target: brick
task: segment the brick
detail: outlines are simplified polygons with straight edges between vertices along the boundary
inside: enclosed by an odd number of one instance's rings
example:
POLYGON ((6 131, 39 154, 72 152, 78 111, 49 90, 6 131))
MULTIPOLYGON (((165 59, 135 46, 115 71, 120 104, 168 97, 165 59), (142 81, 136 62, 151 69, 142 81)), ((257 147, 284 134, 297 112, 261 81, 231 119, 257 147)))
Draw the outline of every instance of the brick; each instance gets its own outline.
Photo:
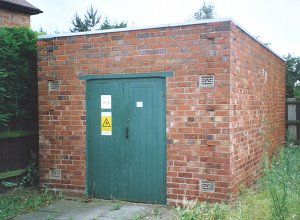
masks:
POLYGON ((285 106, 284 94, 285 68, 284 62, 254 40, 232 22, 219 22, 207 24, 199 24, 177 27, 154 28, 147 30, 129 31, 81 36, 58 37, 53 39, 41 39, 38 43, 39 66, 38 70, 39 90, 40 148, 40 184, 51 183, 51 187, 70 192, 85 191, 85 125, 86 121, 85 102, 85 82, 78 80, 78 74, 86 73, 91 74, 156 72, 172 70, 175 76, 166 78, 167 172, 167 199, 169 204, 185 197, 211 202, 220 201, 229 201, 229 195, 236 196, 240 185, 252 185, 259 176, 262 152, 259 147, 263 145, 263 139, 260 132, 263 127, 261 120, 268 120, 276 129, 271 132, 270 153, 284 140, 285 128, 284 124, 285 106), (216 193, 206 193, 199 191, 199 179, 206 179, 215 181, 216 193), (211 75, 215 75, 215 86, 198 88, 199 75, 211 75), (65 179, 53 181, 49 179, 49 169, 54 167, 61 169, 65 179), (48 91, 47 80, 57 80, 61 82, 59 91, 48 91), (268 79, 258 73, 261 66, 268 70, 268 79), (53 52, 47 54, 47 48, 53 48, 53 52), (66 154, 68 159, 63 159, 66 154))
POLYGON ((111 40, 115 41, 118 40, 123 40, 123 36, 121 35, 113 35, 115 36, 111 36, 111 40))
POLYGON ((5 26, 12 27, 17 26, 26 27, 30 27, 30 16, 28 13, 20 12, 15 10, 11 10, 2 8, 0 8, 0 26, 5 26))
POLYGON ((158 54, 164 54, 166 53, 166 49, 164 48, 161 48, 157 49, 149 49, 141 50, 140 53, 142 55, 158 54))
POLYGON ((150 33, 139 33, 137 36, 138 40, 140 38, 149 38, 150 37, 150 33))
POLYGON ((230 25, 225 25, 227 26, 219 26, 215 27, 215 31, 217 32, 220 31, 230 31, 230 25))

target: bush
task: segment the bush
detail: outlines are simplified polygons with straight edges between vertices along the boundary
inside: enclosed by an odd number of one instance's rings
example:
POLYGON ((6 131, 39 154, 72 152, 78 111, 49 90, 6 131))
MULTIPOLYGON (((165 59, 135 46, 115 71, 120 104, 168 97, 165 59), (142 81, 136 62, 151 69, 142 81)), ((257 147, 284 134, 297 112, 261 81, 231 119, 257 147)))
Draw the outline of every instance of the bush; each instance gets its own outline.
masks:
POLYGON ((205 202, 201 203, 200 203, 195 200, 190 200, 190 201, 185 198, 184 199, 182 203, 183 207, 177 206, 175 210, 179 219, 182 220, 198 220, 202 219, 209 220, 223 220, 226 218, 228 211, 228 207, 224 204, 214 203, 216 204, 209 204, 205 202))
POLYGON ((38 180, 39 173, 38 164, 38 154, 34 153, 36 152, 31 151, 31 159, 29 164, 27 168, 27 173, 22 179, 21 185, 24 186, 33 186, 37 184, 38 180))
POLYGON ((2 131, 7 130, 28 129, 35 130, 37 125, 37 49, 36 45, 37 39, 37 34, 29 29, 27 28, 18 28, 0 27, 0 104, 0 126, 2 127, 2 131))

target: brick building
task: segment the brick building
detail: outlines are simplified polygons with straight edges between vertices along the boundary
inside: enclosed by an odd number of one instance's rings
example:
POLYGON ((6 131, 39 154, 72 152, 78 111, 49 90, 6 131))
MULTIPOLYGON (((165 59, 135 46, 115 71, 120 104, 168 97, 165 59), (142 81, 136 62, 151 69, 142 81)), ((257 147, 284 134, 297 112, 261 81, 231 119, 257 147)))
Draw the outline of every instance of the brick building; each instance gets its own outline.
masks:
POLYGON ((53 189, 66 192, 77 193, 87 192, 95 197, 122 199, 130 201, 170 204, 181 200, 185 196, 191 199, 197 198, 201 201, 229 201, 231 197, 237 195, 239 185, 249 186, 255 182, 260 174, 260 165, 264 147, 268 141, 267 150, 271 154, 275 148, 283 143, 285 134, 285 63, 282 59, 231 19, 222 19, 140 28, 116 29, 96 32, 67 34, 40 37, 38 44, 38 66, 40 141, 40 184, 48 184, 53 189))
POLYGON ((25 0, 0 0, 0 26, 19 26, 30 27, 30 16, 42 13, 42 11, 29 3, 25 0))

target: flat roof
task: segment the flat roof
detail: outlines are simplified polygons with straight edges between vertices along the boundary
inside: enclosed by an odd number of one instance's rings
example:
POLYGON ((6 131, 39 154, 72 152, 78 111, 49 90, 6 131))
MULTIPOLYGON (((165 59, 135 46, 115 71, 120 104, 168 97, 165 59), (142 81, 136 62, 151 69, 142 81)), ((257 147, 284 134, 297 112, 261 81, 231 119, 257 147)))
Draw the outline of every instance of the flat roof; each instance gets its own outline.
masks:
POLYGON ((264 43, 257 38, 255 37, 251 34, 245 29, 231 18, 221 18, 219 19, 210 19, 194 21, 185 22, 179 23, 163 24, 146 26, 136 27, 131 27, 112 29, 103 30, 91 31, 84 32, 66 33, 51 35, 42 35, 37 38, 42 39, 47 39, 63 37, 79 36, 86 35, 90 35, 108 33, 113 33, 130 31, 139 30, 151 29, 160 28, 172 27, 185 26, 199 24, 204 24, 220 22, 231 22, 233 23, 254 40, 260 44, 265 48, 284 61, 285 61, 280 55, 275 52, 264 43))

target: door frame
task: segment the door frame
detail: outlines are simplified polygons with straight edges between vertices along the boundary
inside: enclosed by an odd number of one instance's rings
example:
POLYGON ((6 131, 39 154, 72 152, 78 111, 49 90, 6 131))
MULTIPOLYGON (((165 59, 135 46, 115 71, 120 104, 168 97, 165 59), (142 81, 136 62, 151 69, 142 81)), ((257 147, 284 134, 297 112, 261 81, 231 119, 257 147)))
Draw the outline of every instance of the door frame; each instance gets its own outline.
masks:
POLYGON ((164 119, 162 125, 163 123, 163 130, 165 133, 163 136, 164 150, 163 148, 164 154, 164 158, 163 165, 164 167, 163 172, 164 196, 163 194, 164 200, 164 204, 166 204, 167 186, 166 180, 167 178, 166 174, 167 174, 167 153, 166 130, 166 100, 167 102, 166 95, 166 82, 165 78, 173 76, 173 71, 167 71, 165 72, 158 72, 136 73, 129 73, 109 74, 93 75, 89 74, 85 75, 80 75, 79 78, 81 80, 85 80, 86 82, 85 90, 86 114, 86 154, 85 152, 86 160, 86 168, 85 185, 85 189, 87 193, 89 191, 88 184, 89 168, 88 170, 89 164, 89 159, 88 155, 89 147, 89 131, 88 126, 90 122, 89 120, 88 113, 90 108, 89 105, 89 96, 90 86, 91 82, 99 81, 103 81, 111 79, 112 80, 124 79, 149 78, 164 78, 163 81, 162 91, 163 95, 163 103, 162 107, 165 114, 163 114, 164 119))

